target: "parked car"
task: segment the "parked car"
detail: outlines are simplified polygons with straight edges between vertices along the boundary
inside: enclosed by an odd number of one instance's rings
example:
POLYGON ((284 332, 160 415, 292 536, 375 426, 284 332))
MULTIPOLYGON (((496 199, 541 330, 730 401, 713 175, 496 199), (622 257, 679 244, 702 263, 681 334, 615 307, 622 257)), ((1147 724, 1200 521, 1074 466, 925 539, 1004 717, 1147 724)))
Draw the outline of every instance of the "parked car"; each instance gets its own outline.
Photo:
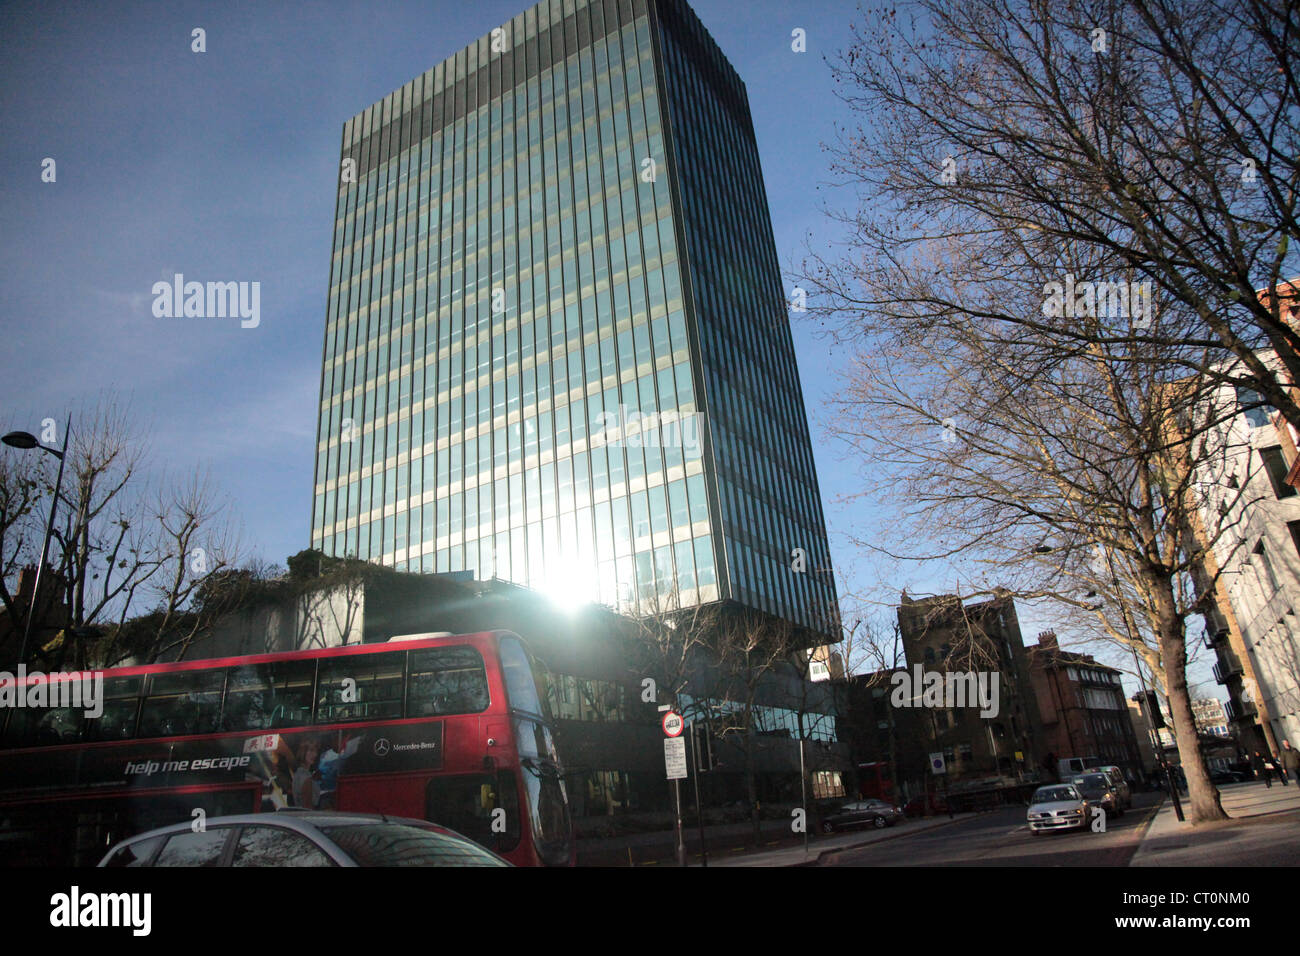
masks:
POLYGON ((1122 816, 1125 807, 1119 793, 1109 775, 1102 772, 1093 772, 1074 776, 1070 782, 1091 804, 1103 807, 1107 814, 1117 817, 1122 816))
POLYGON ((1027 813, 1027 820, 1030 831, 1035 835, 1054 830, 1085 829, 1090 827, 1092 805, 1073 784, 1054 784, 1037 788, 1032 796, 1027 813))
POLYGON ((841 829, 870 825, 878 829, 894 825, 904 817, 902 809, 879 799, 871 798, 845 804, 833 811, 822 816, 821 827, 824 833, 831 833, 841 829))
POLYGON ((1252 778, 1242 772, 1231 770, 1216 770, 1210 772, 1209 777, 1210 781, 1217 785, 1231 784, 1245 782, 1252 778))
POLYGON ((1126 780, 1120 767, 1113 765, 1108 765, 1088 768, 1083 773, 1090 773, 1099 772, 1104 773, 1109 777, 1114 789, 1116 802, 1119 806, 1119 813, 1132 807, 1132 793, 1130 785, 1126 780))
POLYGON ((141 833, 115 844, 100 862, 99 867, 241 867, 504 866, 510 862, 457 833, 426 821, 370 814, 357 814, 320 811, 284 811, 210 818, 197 833, 190 821, 141 833))

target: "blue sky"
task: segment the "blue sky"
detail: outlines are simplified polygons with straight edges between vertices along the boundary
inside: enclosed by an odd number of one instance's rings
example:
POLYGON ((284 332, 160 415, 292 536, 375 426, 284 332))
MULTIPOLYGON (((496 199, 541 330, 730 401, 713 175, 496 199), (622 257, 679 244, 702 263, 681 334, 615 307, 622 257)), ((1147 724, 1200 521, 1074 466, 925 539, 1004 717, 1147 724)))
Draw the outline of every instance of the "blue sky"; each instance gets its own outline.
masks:
MULTIPOLYGON (((132 417, 149 428, 152 459, 179 473, 203 467, 236 504, 246 540, 260 559, 278 563, 308 544, 316 416, 339 138, 343 121, 522 10, 524 0, 484 0, 472 4, 424 1, 416 3, 12 3, 0 8, 0 209, 4 406, 4 424, 31 429, 112 387, 129 400, 132 417), (179 272, 197 281, 261 282, 261 325, 244 330, 235 319, 157 319, 151 313, 153 283, 179 272), (206 30, 206 53, 191 52, 191 30, 206 30), (40 181, 44 158, 56 160, 57 182, 40 181)), ((821 144, 848 115, 835 96, 825 58, 848 42, 855 3, 831 0, 793 12, 776 0, 694 0, 693 6, 747 85, 782 269, 797 269, 806 235, 821 243, 831 238, 820 205, 831 176, 821 144), (791 30, 807 31, 807 53, 791 51, 791 30)), ((794 332, 836 568, 868 570, 840 531, 872 519, 837 500, 856 491, 857 473, 831 445, 824 424, 837 359, 807 325, 796 322, 794 332)), ((1022 612, 1027 639, 1051 623, 1022 612)))

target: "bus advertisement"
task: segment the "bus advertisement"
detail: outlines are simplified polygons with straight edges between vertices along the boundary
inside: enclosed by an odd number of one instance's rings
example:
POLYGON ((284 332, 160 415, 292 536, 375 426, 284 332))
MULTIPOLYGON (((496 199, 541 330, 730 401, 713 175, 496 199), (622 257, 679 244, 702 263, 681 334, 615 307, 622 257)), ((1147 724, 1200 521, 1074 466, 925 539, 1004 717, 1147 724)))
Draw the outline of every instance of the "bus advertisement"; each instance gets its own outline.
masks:
POLYGON ((308 809, 387 814, 424 819, 461 833, 518 865, 573 865, 575 852, 563 774, 533 660, 518 635, 500 631, 254 656, 103 670, 102 697, 92 712, 78 707, 11 708, 0 714, 0 864, 93 866, 114 842, 155 827, 237 813, 308 809))

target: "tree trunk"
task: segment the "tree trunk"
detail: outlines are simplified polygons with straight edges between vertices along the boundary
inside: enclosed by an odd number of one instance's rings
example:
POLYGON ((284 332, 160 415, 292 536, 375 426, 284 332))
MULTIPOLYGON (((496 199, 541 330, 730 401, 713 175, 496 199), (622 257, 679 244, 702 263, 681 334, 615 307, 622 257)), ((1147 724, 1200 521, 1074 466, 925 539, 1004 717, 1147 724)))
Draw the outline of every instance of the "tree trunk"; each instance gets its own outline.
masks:
POLYGON ((1156 572, 1149 575, 1155 606, 1159 620, 1159 641, 1166 682, 1166 688, 1181 765, 1187 780, 1190 809, 1190 821, 1194 824, 1229 819, 1221 805, 1219 792, 1211 780, 1198 742, 1186 677, 1186 638, 1184 622, 1177 614, 1171 582, 1166 575, 1156 572))

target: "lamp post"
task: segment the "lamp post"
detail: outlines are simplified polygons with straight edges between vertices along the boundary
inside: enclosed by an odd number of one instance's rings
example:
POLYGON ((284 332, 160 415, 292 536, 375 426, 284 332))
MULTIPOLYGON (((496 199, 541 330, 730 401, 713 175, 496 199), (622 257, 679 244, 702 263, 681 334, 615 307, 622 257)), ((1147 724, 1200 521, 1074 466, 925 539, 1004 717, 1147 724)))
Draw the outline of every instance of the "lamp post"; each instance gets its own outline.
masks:
POLYGON ((65 429, 62 449, 57 449, 41 444, 35 436, 27 432, 15 431, 4 435, 0 441, 9 446, 24 450, 39 448, 59 459, 59 465, 54 492, 44 534, 44 539, 33 588, 32 597, 28 607, 18 662, 22 663, 25 659, 32 628, 33 619, 36 615, 44 569, 48 559, 49 545, 59 497, 70 433, 70 414, 65 429))

